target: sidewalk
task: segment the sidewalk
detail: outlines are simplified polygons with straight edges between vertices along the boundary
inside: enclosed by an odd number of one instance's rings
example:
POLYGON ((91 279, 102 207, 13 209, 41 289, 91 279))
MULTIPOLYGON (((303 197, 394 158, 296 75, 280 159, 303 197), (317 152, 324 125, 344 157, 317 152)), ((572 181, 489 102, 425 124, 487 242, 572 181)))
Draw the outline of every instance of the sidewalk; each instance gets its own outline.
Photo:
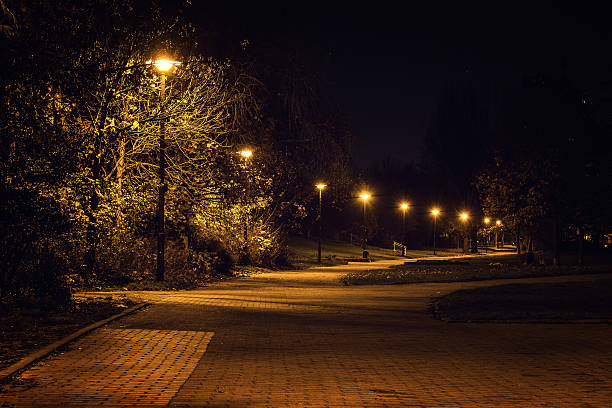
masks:
MULTIPOLYGON (((276 272, 225 283, 195 291, 134 293, 155 305, 94 332, 71 345, 69 349, 32 367, 0 394, 0 406, 169 406, 178 407, 310 406, 351 407, 371 406, 468 407, 612 407, 612 325, 447 324, 433 319, 427 311, 430 297, 458 289, 492 284, 485 282, 344 287, 337 279, 342 274, 365 265, 349 265, 298 271, 276 272)), ((583 277, 538 278, 538 280, 589 279, 583 277)), ((389 261, 366 265, 378 268, 389 261)))

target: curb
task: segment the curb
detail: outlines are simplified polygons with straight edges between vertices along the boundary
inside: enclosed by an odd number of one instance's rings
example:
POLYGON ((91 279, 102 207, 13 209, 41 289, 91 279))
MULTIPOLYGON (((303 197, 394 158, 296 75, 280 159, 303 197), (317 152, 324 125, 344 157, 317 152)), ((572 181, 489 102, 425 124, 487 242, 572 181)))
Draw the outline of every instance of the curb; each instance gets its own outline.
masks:
POLYGON ((147 303, 141 303, 112 316, 94 323, 79 330, 43 348, 28 355, 16 363, 0 371, 0 382, 4 382, 10 377, 37 361, 45 357, 60 347, 114 320, 118 319, 134 312, 149 304, 147 303))
POLYGON ((612 324, 611 320, 604 319, 570 320, 471 320, 473 321, 465 320, 438 319, 444 323, 455 324, 461 323, 464 324, 527 324, 532 325, 536 324, 543 325, 559 325, 563 324, 570 325, 607 325, 612 324))

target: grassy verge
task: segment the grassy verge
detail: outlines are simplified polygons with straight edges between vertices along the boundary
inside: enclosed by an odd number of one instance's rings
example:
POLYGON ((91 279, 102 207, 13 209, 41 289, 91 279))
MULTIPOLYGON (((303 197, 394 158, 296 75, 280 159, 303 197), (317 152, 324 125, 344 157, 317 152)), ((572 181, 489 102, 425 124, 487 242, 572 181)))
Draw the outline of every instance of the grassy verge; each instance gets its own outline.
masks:
POLYGON ((432 305, 433 312, 439 318, 451 321, 467 322, 508 321, 558 322, 582 320, 612 321, 612 279, 603 278, 598 280, 560 283, 513 284, 458 291, 436 299, 432 305))
POLYGON ((116 300, 108 299, 76 299, 65 310, 57 311, 32 307, 21 309, 13 309, 4 315, 0 317, 0 369, 8 367, 27 355, 72 333, 90 324, 106 318, 120 312, 134 304, 126 299, 116 300))
POLYGON ((386 284, 466 281, 517 278, 553 276, 594 273, 601 273, 612 272, 612 267, 608 265, 596 266, 559 266, 523 265, 519 263, 517 255, 505 255, 503 256, 485 256, 467 259, 468 264, 441 264, 437 265, 413 263, 409 263, 385 269, 352 272, 342 277, 341 281, 347 285, 386 284))
MULTIPOLYGON (((346 264, 348 258, 362 258, 362 248, 357 244, 352 244, 348 242, 335 240, 322 240, 322 264, 325 266, 331 266, 341 264, 346 264)), ((292 237, 289 241, 290 263, 296 267, 308 267, 318 265, 317 260, 317 255, 318 241, 300 237, 292 237)), ((375 260, 396 259, 400 258, 399 254, 390 249, 373 246, 368 246, 368 250, 369 256, 375 260)), ((407 254, 407 258, 412 258, 432 256, 432 252, 424 250, 410 250, 407 254)), ((457 255, 459 251, 438 250, 438 256, 444 256, 457 255)))

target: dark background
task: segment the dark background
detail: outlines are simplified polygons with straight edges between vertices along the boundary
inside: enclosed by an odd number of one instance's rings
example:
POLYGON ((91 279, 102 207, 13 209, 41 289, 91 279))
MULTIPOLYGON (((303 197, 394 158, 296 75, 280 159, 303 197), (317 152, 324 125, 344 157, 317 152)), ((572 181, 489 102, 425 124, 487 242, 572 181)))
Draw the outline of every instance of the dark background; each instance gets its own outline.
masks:
POLYGON ((378 2, 362 6, 295 4, 276 6, 253 3, 249 4, 223 3, 212 5, 194 2, 191 13, 194 23, 204 33, 223 37, 221 42, 216 37, 216 53, 224 55, 241 39, 247 39, 253 44, 299 49, 318 67, 327 97, 341 106, 348 115, 357 138, 356 155, 357 165, 363 168, 387 158, 402 164, 419 160, 423 150, 423 140, 431 126, 441 93, 449 84, 469 82, 490 108, 490 121, 496 122, 501 95, 508 89, 519 87, 525 77, 541 74, 568 78, 576 87, 587 90, 606 82, 610 71, 610 32, 607 9, 593 5, 560 6, 547 2, 490 4, 433 2, 400 6, 378 2))

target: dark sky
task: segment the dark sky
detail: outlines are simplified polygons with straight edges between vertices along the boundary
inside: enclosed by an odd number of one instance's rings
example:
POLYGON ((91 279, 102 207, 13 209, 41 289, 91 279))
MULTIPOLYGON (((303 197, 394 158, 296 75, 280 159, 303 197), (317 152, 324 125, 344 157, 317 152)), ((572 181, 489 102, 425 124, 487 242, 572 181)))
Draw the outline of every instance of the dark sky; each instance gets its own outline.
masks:
POLYGON ((280 7, 266 7, 257 2, 249 6, 217 5, 214 10, 203 8, 198 12, 212 14, 222 24, 254 41, 290 44, 309 53, 320 63, 328 94, 349 114, 355 132, 358 136, 357 151, 358 162, 362 165, 388 157, 401 161, 417 160, 441 89, 446 83, 468 79, 496 95, 505 89, 519 86, 524 75, 543 73, 568 76, 580 86, 592 87, 609 77, 611 47, 607 10, 579 5, 564 8, 550 4, 509 2, 504 7, 493 1, 487 5, 464 2, 430 2, 424 5, 414 5, 410 2, 403 8, 382 2, 371 2, 366 6, 315 5, 306 3, 299 5, 290 4, 280 7))

